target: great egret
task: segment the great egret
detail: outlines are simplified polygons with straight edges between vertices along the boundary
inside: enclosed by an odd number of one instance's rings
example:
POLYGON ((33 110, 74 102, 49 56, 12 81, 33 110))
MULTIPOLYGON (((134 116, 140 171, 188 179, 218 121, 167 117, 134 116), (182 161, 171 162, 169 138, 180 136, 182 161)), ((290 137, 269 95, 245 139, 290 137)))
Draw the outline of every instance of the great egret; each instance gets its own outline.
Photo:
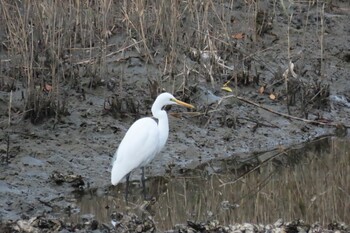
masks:
POLYGON ((171 105, 175 104, 190 108, 194 108, 194 106, 178 100, 172 95, 169 93, 161 93, 156 99, 151 109, 153 117, 146 117, 138 120, 134 123, 132 125, 126 133, 117 150, 112 160, 111 181, 112 185, 117 185, 126 175, 126 191, 125 198, 127 202, 129 180, 130 174, 136 168, 141 167, 142 171, 142 183, 145 196, 145 189, 144 166, 150 162, 161 150, 165 145, 168 137, 169 131, 168 119, 166 111, 161 109, 166 105, 171 105))

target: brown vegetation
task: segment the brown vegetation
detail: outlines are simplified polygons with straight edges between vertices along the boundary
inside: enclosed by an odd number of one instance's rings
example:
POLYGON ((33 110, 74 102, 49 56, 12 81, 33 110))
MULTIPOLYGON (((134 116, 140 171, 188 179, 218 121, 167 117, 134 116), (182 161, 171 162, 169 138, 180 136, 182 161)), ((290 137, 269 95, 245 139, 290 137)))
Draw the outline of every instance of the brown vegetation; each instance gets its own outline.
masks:
MULTIPOLYGON (((4 23, 1 29, 6 32, 6 40, 2 42, 3 48, 8 51, 9 59, 2 62, 2 77, 8 77, 9 82, 1 81, 0 86, 1 90, 10 91, 23 85, 23 96, 24 104, 22 112, 25 118, 30 118, 33 123, 39 123, 43 118, 55 116, 56 122, 61 114, 67 114, 66 93, 62 87, 66 84, 80 92, 84 88, 92 88, 98 85, 104 85, 103 80, 108 74, 108 58, 131 48, 136 49, 144 61, 153 63, 161 48, 165 48, 163 61, 158 69, 163 70, 163 77, 175 77, 182 82, 182 93, 197 81, 189 83, 188 79, 196 80, 204 78, 213 85, 221 85, 228 81, 234 81, 238 84, 266 87, 270 94, 278 88, 279 81, 271 84, 259 81, 259 74, 256 70, 256 65, 263 66, 275 75, 278 80, 283 81, 278 67, 271 67, 255 53, 255 43, 259 43, 257 38, 271 33, 274 17, 260 1, 246 1, 241 15, 232 15, 230 10, 238 4, 234 1, 179 1, 175 0, 167 1, 69 1, 25 1, 21 2, 1 0, 1 19, 4 23), (182 54, 186 54, 199 64, 198 69, 192 69, 184 62, 183 70, 179 70, 179 64, 183 63, 182 54), (109 37, 124 35, 126 46, 119 48, 109 42, 109 37), (89 78, 88 86, 82 81, 82 77, 89 78), (45 89, 46 84, 50 86, 50 90, 45 89)), ((285 83, 285 90, 277 95, 273 94, 273 98, 287 99, 286 105, 295 105, 296 95, 303 96, 297 99, 302 112, 306 117, 310 103, 324 103, 323 99, 328 97, 328 89, 323 87, 322 80, 316 82, 316 86, 311 86, 295 78, 285 83)), ((122 76, 115 81, 119 86, 119 92, 123 91, 122 76)), ((151 80, 161 86, 162 81, 159 77, 151 80)), ((310 1, 309 6, 316 4, 310 1)), ((290 55, 289 62, 294 59, 290 55)), ((272 35, 278 40, 277 35, 272 35)))
MULTIPOLYGON (((83 179, 85 185, 78 182, 79 189, 91 190, 107 188, 110 184, 109 160, 124 132, 136 118, 150 114, 149 109, 157 95, 164 90, 197 107, 196 112, 178 114, 173 107, 170 119, 172 132, 166 153, 155 160, 150 171, 150 177, 161 176, 148 181, 162 199, 156 201, 155 206, 175 205, 159 212, 159 219, 167 214, 181 214, 180 218, 173 218, 170 226, 184 219, 186 210, 199 202, 212 205, 213 209, 222 204, 229 214, 234 211, 239 221, 244 221, 253 215, 257 220, 274 221, 284 212, 286 218, 303 217, 310 213, 315 215, 315 220, 333 205, 342 206, 340 200, 346 192, 337 190, 349 169, 338 169, 335 164, 327 175, 321 172, 334 161, 334 154, 326 159, 326 165, 315 156, 284 148, 299 142, 305 142, 327 133, 343 136, 347 134, 350 104, 348 73, 350 60, 348 39, 341 38, 347 31, 347 0, 282 1, 272 0, 156 0, 152 1, 134 0, 114 1, 110 0, 24 1, 0 0, 0 86, 0 154, 1 158, 0 179, 5 188, 0 200, 0 216, 29 219, 15 223, 31 223, 35 226, 46 216, 38 217, 38 211, 56 214, 57 210, 69 209, 77 202, 69 198, 73 188, 62 181, 66 173, 83 179), (311 162, 307 167, 293 170, 293 160, 282 164, 283 169, 275 173, 293 181, 285 184, 282 179, 271 182, 273 165, 256 160, 253 168, 244 160, 238 163, 250 171, 235 180, 220 174, 227 164, 236 162, 236 157, 242 153, 271 150, 277 148, 279 155, 285 155, 289 158, 300 158, 300 163, 311 162), (322 195, 327 183, 319 183, 315 194, 296 191, 315 183, 311 175, 315 173, 322 179, 334 183, 331 189, 337 191, 333 197, 322 195), (193 164, 198 164, 200 180, 183 177, 193 164), (243 208, 235 208, 236 204, 261 205, 262 208, 245 208, 247 213, 240 212, 243 208), (212 174, 205 174, 212 162, 218 169, 212 174), (282 185, 289 185, 290 189, 274 192, 282 185), (280 211, 269 214, 266 210, 280 207, 280 211), (197 192, 202 181, 206 192, 197 192), (176 177, 168 183, 164 183, 168 175, 176 177), (222 193, 227 195, 231 202, 222 199, 222 193), (272 199, 280 200, 289 196, 277 205, 272 199), (296 180, 300 173, 309 175, 296 180), (193 192, 187 188, 189 184, 194 185, 193 192), (252 202, 245 198, 254 194, 252 202), (323 204, 316 208, 318 201, 323 204)), ((113 190, 118 194, 108 197, 118 202, 122 185, 113 190)), ((330 213, 321 221, 324 225, 339 213, 330 213)), ((205 213, 201 205, 197 205, 195 211, 199 214, 205 213)), ((338 220, 348 215, 339 207, 341 211, 338 220)), ((138 187, 134 187, 135 198, 139 198, 138 187)), ((229 175, 237 175, 233 169, 229 175)))

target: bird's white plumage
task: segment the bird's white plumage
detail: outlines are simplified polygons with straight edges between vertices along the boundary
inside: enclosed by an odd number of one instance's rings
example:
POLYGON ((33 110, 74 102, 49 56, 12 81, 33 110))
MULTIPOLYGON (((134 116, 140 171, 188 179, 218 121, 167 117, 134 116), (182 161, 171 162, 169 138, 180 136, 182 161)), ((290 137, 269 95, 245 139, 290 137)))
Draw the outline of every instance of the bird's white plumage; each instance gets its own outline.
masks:
POLYGON ((159 153, 164 146, 167 140, 169 131, 167 112, 161 109, 166 105, 177 104, 188 107, 193 108, 193 106, 177 100, 174 96, 168 93, 163 93, 157 97, 151 109, 153 116, 156 120, 150 117, 143 118, 138 120, 129 128, 113 158, 111 176, 111 182, 113 185, 117 185, 123 177, 136 168, 141 167, 147 164, 159 153))
POLYGON ((136 168, 148 163, 152 160, 157 153, 159 147, 158 142, 159 134, 157 129, 157 125, 156 121, 151 118, 142 118, 134 123, 127 132, 118 149, 114 156, 113 168, 112 169, 111 181, 113 185, 116 185, 123 177, 136 168))

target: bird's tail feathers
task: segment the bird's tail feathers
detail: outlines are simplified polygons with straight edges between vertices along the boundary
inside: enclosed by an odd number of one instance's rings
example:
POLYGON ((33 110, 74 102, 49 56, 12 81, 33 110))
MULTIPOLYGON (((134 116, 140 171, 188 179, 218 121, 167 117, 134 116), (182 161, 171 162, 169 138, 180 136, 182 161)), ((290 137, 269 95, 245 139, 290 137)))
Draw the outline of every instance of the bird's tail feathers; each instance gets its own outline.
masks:
POLYGON ((130 172, 128 171, 127 171, 120 166, 115 165, 112 167, 111 176, 111 181, 112 185, 116 185, 130 172))

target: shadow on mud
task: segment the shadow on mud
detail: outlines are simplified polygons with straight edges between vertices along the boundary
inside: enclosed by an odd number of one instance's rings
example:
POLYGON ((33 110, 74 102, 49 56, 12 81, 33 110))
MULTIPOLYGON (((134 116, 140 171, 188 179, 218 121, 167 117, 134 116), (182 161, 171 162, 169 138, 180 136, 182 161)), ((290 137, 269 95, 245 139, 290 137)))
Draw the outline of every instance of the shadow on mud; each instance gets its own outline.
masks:
POLYGON ((309 143, 288 149, 280 148, 276 150, 252 155, 243 159, 237 157, 211 161, 191 170, 184 170, 180 176, 173 176, 169 174, 164 177, 150 177, 147 181, 147 190, 153 200, 149 201, 143 201, 141 186, 139 182, 134 182, 131 186, 129 205, 124 204, 124 183, 106 192, 94 191, 77 197, 77 206, 80 212, 67 216, 67 221, 78 222, 91 218, 110 226, 112 221, 120 226, 125 225, 123 218, 131 213, 152 218, 158 230, 172 229, 177 223, 184 223, 188 220, 197 222, 204 221, 217 220, 224 225, 247 222, 265 224, 274 222, 280 218, 289 221, 296 219, 303 219, 310 223, 319 222, 322 226, 334 221, 350 222, 350 217, 347 212, 350 206, 350 176, 350 148, 348 139, 343 139, 327 137, 319 139, 309 143))

